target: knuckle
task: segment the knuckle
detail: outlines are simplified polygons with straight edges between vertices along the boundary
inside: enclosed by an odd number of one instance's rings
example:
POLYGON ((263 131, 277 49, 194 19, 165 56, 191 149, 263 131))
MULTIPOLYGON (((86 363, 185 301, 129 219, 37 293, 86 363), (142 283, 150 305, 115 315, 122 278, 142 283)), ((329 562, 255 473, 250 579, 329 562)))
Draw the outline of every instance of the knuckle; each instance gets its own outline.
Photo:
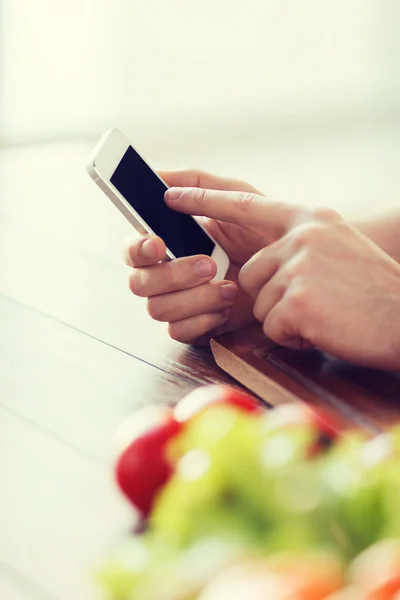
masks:
POLYGON ((207 190, 200 188, 194 188, 191 192, 195 209, 195 212, 201 212, 201 209, 203 205, 207 198, 208 192, 207 190))
POLYGON ((308 288, 304 286, 299 286, 294 290, 290 294, 287 299, 287 304, 289 313, 293 315, 304 315, 310 312, 311 304, 311 300, 312 296, 308 288))
POLYGON ((169 290, 172 291, 180 289, 182 286, 182 277, 181 268, 180 268, 183 264, 171 261, 164 264, 163 277, 164 283, 169 290))
POLYGON ((263 308, 261 305, 256 303, 254 306, 253 311, 254 316, 257 321, 262 322, 263 320, 264 313, 263 308))
POLYGON ((263 332, 265 336, 273 341, 276 341, 272 338, 274 337, 272 331, 270 324, 270 320, 267 318, 264 322, 262 328, 263 332))
POLYGON ((177 330, 175 325, 173 324, 175 323, 169 323, 168 326, 168 334, 171 339, 178 341, 180 341, 177 336, 177 330))
POLYGON ((212 313, 208 314, 205 314, 200 317, 199 322, 199 332, 200 330, 202 335, 210 331, 218 324, 219 316, 217 313, 212 313))
POLYGON ((267 321, 268 320, 264 321, 262 328, 264 334, 267 338, 271 339, 271 337, 269 333, 269 327, 267 321))
POLYGON ((294 248, 298 249, 318 243, 324 240, 329 232, 333 228, 338 226, 344 222, 341 216, 333 209, 326 207, 318 207, 309 209, 298 209, 298 216, 295 220, 295 226, 290 234, 294 248))
POLYGON ((246 291, 249 287, 249 271, 247 267, 246 269, 246 264, 239 272, 238 277, 238 281, 241 288, 246 291))
POLYGON ((306 248, 319 242, 324 235, 324 230, 319 223, 315 222, 311 222, 296 227, 296 228, 293 232, 292 239, 292 243, 295 250, 300 250, 306 248))
POLYGON ((332 229, 334 232, 336 236, 348 236, 351 232, 353 228, 351 224, 342 219, 341 219, 332 225, 332 229))
POLYGON ((149 315, 153 320, 160 321, 165 321, 165 311, 163 307, 163 302, 161 298, 155 297, 150 297, 147 301, 147 311, 149 315))
POLYGON ((246 291, 251 290, 254 276, 254 267, 258 264, 260 259, 264 258, 268 258, 269 254, 269 250, 273 247, 271 246, 262 249, 252 256, 241 268, 238 274, 238 280, 240 287, 246 291))
POLYGON ((289 222, 292 224, 300 223, 304 221, 304 213, 305 211, 304 206, 297 204, 291 204, 286 206, 289 212, 289 222))
POLYGON ((121 255, 123 260, 125 264, 129 266, 133 266, 133 262, 132 257, 134 253, 133 251, 134 247, 134 243, 131 239, 127 239, 122 243, 121 248, 121 255))
POLYGON ((341 221, 341 217, 337 211, 328 207, 318 207, 312 210, 312 216, 316 221, 328 223, 333 223, 341 221))
POLYGON ((236 201, 238 206, 240 210, 246 212, 250 210, 252 205, 256 200, 257 198, 257 194, 253 193, 245 192, 237 192, 236 201))
POLYGON ((186 341, 186 339, 182 330, 176 323, 169 323, 168 326, 168 334, 170 338, 174 340, 182 343, 186 341))
POLYGON ((279 343, 281 342, 282 334, 285 328, 285 324, 283 318, 281 314, 275 315, 272 319, 270 315, 268 315, 263 324, 263 332, 265 336, 274 342, 279 343))
POLYGON ((197 183, 198 185, 204 177, 207 177, 208 173, 204 170, 203 169, 199 169, 193 168, 195 169, 190 169, 190 172, 195 176, 197 183))
POLYGON ((312 265, 310 261, 310 257, 312 254, 308 252, 303 250, 302 252, 296 255, 283 267, 282 271, 282 275, 288 283, 298 279, 301 277, 305 277, 309 274, 312 269, 312 265))
POLYGON ((129 287, 132 293, 137 296, 142 297, 146 296, 145 290, 146 286, 145 276, 143 271, 139 269, 134 269, 129 276, 129 287))

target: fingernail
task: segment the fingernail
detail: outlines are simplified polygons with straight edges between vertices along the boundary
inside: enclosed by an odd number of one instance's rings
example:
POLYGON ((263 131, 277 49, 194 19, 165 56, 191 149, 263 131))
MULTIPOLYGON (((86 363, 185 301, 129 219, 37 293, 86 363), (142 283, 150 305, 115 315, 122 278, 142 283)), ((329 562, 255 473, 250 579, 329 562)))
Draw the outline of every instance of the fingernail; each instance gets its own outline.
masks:
POLYGON ((228 320, 230 313, 230 309, 228 308, 226 309, 225 309, 220 313, 221 317, 221 321, 224 322, 228 320))
POLYGON ((238 289, 235 285, 230 283, 226 283, 221 286, 221 295, 223 299, 228 301, 232 301, 236 299, 238 295, 238 289))
POLYGON ((149 240, 145 240, 142 245, 141 248, 141 252, 144 257, 150 259, 155 258, 157 254, 157 250, 155 245, 153 241, 149 240))
POLYGON ((200 278, 207 277, 211 276, 214 272, 214 266, 212 262, 210 260, 206 259, 200 259, 194 263, 193 268, 196 275, 200 278))
POLYGON ((182 189, 180 188, 169 188, 166 193, 166 197, 169 201, 174 202, 179 200, 182 195, 182 189))

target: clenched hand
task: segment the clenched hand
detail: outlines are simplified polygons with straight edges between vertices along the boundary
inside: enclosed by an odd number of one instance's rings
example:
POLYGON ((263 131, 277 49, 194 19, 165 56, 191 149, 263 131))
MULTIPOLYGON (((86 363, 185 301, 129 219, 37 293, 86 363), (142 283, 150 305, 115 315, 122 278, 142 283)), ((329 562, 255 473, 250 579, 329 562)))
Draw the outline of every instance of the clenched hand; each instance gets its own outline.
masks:
POLYGON ((362 365, 386 369, 400 369, 400 266, 369 239, 343 220, 337 213, 328 209, 309 209, 273 202, 255 193, 246 191, 217 191, 194 188, 171 188, 166 194, 166 202, 171 208, 185 213, 208 217, 218 226, 241 228, 250 244, 247 260, 241 267, 238 279, 240 288, 252 298, 254 317, 262 323, 265 334, 278 344, 298 348, 315 345, 336 356, 362 365))

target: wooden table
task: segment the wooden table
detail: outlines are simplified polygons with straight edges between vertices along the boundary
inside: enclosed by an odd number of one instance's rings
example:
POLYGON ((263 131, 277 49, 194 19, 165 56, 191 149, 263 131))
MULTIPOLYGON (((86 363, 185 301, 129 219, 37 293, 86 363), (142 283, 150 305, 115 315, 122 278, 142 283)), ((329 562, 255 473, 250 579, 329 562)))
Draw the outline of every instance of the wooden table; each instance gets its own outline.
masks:
POLYGON ((0 315, 0 449, 0 600, 88 600, 99 597, 91 579, 93 569, 130 524, 131 512, 120 498, 112 480, 113 436, 118 425, 136 406, 149 402, 175 402, 193 387, 209 382, 229 381, 216 366, 210 352, 186 347, 170 340, 163 325, 152 322, 146 314, 144 302, 132 296, 128 289, 125 269, 119 257, 120 241, 132 229, 89 180, 84 170, 85 158, 91 144, 83 143, 31 150, 9 151, 1 156, 0 268, 1 280, 0 315))

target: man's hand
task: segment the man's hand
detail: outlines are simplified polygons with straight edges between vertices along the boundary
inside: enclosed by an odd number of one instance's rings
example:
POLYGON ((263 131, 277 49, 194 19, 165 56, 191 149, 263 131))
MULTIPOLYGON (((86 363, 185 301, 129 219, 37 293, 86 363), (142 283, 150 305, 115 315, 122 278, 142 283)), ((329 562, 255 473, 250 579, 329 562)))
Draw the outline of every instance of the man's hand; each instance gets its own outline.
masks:
MULTIPOLYGON (((230 259, 230 265, 225 281, 212 281, 216 273, 216 263, 208 256, 194 256, 176 259, 173 261, 161 262, 165 257, 165 243, 157 236, 144 236, 126 240, 123 249, 123 256, 126 263, 133 267, 129 279, 130 288, 134 294, 148 298, 148 313, 156 320, 168 322, 170 336, 179 341, 200 343, 208 340, 210 335, 238 328, 255 321, 253 314, 253 300, 238 286, 238 273, 245 262, 269 242, 268 238, 235 224, 208 219, 203 225, 227 253, 230 259)), ((159 173, 168 185, 212 188, 218 190, 236 190, 253 193, 259 193, 255 188, 241 181, 222 178, 199 171, 189 170, 176 171, 159 173)))
POLYGON ((223 223, 230 223, 271 242, 252 256, 242 268, 239 275, 240 285, 254 301, 254 316, 262 323, 265 334, 277 343, 296 348, 301 348, 315 345, 336 356, 365 366, 387 369, 400 369, 400 266, 371 241, 346 222, 335 212, 327 209, 308 209, 272 202, 261 196, 249 193, 173 188, 166 193, 166 201, 171 208, 193 215, 203 215, 223 223))

